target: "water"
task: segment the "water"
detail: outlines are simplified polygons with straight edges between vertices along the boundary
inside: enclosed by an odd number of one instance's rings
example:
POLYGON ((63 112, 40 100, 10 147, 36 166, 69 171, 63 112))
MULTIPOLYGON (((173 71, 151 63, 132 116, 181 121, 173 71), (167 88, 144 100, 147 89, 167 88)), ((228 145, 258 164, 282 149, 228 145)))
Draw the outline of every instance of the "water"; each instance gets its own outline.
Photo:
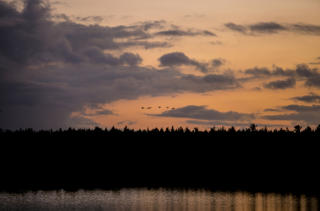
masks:
POLYGON ((318 210, 319 206, 319 199, 316 197, 308 197, 304 195, 295 195, 289 194, 283 195, 271 193, 267 194, 259 193, 252 194, 244 192, 215 192, 203 190, 171 190, 159 189, 155 190, 139 189, 124 189, 117 191, 89 191, 67 192, 63 191, 31 192, 18 194, 4 193, 0 193, 0 210, 29 210, 35 211, 40 210, 44 211, 55 210, 63 211, 78 210, 94 211, 113 210, 124 210, 128 211, 133 210, 141 211, 172 210, 176 211, 183 210, 204 211, 208 210, 225 211, 282 211, 300 211, 318 210))

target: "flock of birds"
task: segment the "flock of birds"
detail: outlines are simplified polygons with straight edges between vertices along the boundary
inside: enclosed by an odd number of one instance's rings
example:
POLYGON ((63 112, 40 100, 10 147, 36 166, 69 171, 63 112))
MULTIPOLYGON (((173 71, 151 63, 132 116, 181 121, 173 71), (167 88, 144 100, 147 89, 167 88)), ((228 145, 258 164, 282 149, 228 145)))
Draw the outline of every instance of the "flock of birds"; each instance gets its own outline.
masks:
MULTIPOLYGON (((171 107, 167 106, 163 107, 161 106, 156 107, 159 109, 165 108, 163 109, 171 110, 175 110, 175 107, 171 107)), ((149 107, 142 106, 141 109, 142 110, 147 109, 145 110, 150 110, 154 107, 149 106, 149 107)))

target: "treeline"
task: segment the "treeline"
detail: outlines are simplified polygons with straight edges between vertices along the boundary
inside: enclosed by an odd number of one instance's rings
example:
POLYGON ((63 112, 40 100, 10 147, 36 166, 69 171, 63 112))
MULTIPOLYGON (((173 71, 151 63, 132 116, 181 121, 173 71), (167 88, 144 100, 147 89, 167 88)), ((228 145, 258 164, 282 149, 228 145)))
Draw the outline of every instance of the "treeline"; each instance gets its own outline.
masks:
POLYGON ((6 137, 15 136, 17 137, 22 136, 28 136, 41 137, 45 136, 58 137, 90 137, 118 137, 122 136, 139 137, 191 137, 210 137, 214 136, 231 137, 244 137, 257 136, 270 137, 274 136, 278 137, 280 136, 291 137, 310 136, 308 137, 320 136, 320 124, 314 128, 308 126, 304 128, 299 125, 294 126, 292 129, 286 128, 269 129, 265 127, 258 128, 257 124, 252 124, 247 128, 243 128, 237 129, 234 127, 227 128, 223 127, 213 127, 208 130, 200 130, 197 128, 192 129, 180 127, 174 128, 175 127, 167 128, 142 129, 136 130, 127 127, 121 128, 117 128, 113 127, 109 129, 107 128, 103 129, 99 127, 95 127, 94 129, 77 129, 73 128, 53 130, 33 130, 32 128, 26 129, 21 129, 13 131, 0 129, 0 136, 8 136, 6 137))
POLYGON ((89 129, 43 130, 23 129, 14 131, 6 130, 0 130, 0 191, 7 191, 61 189, 71 190, 86 189, 103 189, 136 187, 195 188, 209 188, 215 190, 243 190, 254 191, 320 193, 320 173, 318 169, 320 157, 319 137, 320 133, 320 126, 315 128, 296 126, 291 129, 274 129, 260 128, 253 124, 244 129, 228 128, 212 128, 208 130, 191 129, 179 127, 177 128, 134 130, 127 127, 121 129, 113 128, 105 129, 99 128, 89 129))

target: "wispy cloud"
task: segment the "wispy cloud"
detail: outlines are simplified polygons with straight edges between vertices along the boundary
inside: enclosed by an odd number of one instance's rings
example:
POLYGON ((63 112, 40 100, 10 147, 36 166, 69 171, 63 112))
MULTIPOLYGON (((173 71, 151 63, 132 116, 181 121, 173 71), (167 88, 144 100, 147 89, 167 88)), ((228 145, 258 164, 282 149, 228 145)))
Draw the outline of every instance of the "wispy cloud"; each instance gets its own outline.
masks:
POLYGON ((155 35, 166 36, 216 36, 216 34, 212 32, 207 30, 202 31, 196 30, 198 31, 187 30, 173 29, 169 29, 171 30, 160 31, 155 33, 155 35))
POLYGON ((224 24, 225 27, 233 31, 247 35, 272 34, 283 32, 288 32, 304 34, 315 35, 317 36, 320 35, 320 25, 316 25, 301 23, 289 24, 285 24, 274 22, 260 22, 247 25, 236 24, 231 22, 224 24))
POLYGON ((311 93, 307 95, 299 96, 292 98, 291 99, 298 101, 304 102, 307 103, 320 103, 320 95, 318 95, 314 93, 311 92, 311 93))

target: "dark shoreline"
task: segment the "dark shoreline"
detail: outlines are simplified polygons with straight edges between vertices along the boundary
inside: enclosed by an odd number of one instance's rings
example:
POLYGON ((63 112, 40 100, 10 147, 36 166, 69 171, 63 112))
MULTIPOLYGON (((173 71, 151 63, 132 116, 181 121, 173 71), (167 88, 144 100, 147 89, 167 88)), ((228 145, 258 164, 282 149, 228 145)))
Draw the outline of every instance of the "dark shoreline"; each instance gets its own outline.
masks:
POLYGON ((63 189, 69 191, 100 189, 145 188, 207 189, 225 191, 269 192, 305 194, 320 194, 320 175, 318 171, 320 157, 319 148, 319 133, 313 131, 297 133, 292 131, 272 133, 253 131, 247 131, 239 134, 232 132, 223 131, 212 133, 194 132, 185 134, 180 131, 164 132, 134 133, 134 131, 117 130, 112 133, 99 129, 87 131, 79 130, 67 130, 54 133, 49 131, 36 132, 29 130, 17 132, 8 132, 2 131, 0 137, 1 163, 0 192, 19 192, 43 190, 56 190, 63 189))

